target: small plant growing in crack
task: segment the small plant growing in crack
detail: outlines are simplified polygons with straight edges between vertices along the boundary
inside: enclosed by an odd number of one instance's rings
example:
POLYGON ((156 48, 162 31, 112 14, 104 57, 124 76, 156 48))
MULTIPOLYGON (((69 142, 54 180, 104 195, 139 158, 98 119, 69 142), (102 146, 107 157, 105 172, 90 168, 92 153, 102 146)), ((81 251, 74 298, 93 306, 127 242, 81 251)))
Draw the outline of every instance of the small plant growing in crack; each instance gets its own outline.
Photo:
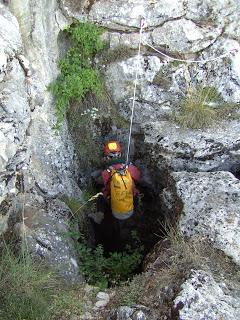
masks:
POLYGON ((209 86, 211 87, 198 87, 194 88, 190 87, 188 90, 186 97, 183 101, 179 112, 175 114, 175 120, 182 126, 186 128, 201 129, 212 126, 215 123, 219 122, 223 120, 230 120, 239 119, 239 103, 228 103, 224 101, 219 93, 216 88, 209 86))
POLYGON ((183 102, 180 109, 179 113, 175 115, 175 118, 178 123, 184 127, 186 127, 194 129, 198 129, 207 127, 213 124, 213 123, 217 118, 216 110, 211 106, 219 100, 219 94, 216 89, 212 87, 194 88, 189 87, 186 97, 183 102))

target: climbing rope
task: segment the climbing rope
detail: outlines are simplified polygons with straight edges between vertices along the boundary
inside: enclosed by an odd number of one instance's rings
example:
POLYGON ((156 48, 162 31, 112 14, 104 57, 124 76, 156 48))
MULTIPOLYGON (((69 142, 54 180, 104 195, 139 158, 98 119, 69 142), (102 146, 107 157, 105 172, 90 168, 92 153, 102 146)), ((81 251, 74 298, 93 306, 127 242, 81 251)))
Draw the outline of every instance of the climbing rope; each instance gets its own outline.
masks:
POLYGON ((134 87, 133 102, 132 100, 131 116, 129 132, 128 143, 127 151, 126 164, 128 164, 129 159, 130 147, 132 131, 133 120, 135 104, 136 94, 136 89, 139 72, 140 66, 140 55, 141 51, 142 33, 143 29, 145 25, 145 19, 142 18, 140 24, 139 39, 137 61, 137 66, 135 74, 134 87))
POLYGON ((233 55, 238 52, 238 49, 232 49, 219 56, 207 59, 198 60, 178 59, 170 56, 157 49, 148 43, 144 41, 142 41, 142 36, 143 28, 146 26, 144 18, 141 18, 139 35, 139 39, 137 61, 137 66, 135 74, 134 87, 132 106, 131 111, 131 115, 129 132, 128 143, 126 160, 126 164, 128 164, 129 158, 131 140, 133 121, 134 111, 135 107, 136 93, 136 89, 138 78, 140 66, 140 62, 141 44, 145 45, 151 48, 163 56, 173 61, 183 62, 190 63, 204 63, 219 60, 229 55, 233 55))
POLYGON ((180 59, 174 58, 162 52, 146 42, 142 42, 142 44, 147 46, 151 48, 162 55, 163 56, 174 61, 190 63, 204 63, 219 60, 229 55, 230 54, 234 54, 238 52, 238 50, 236 49, 232 49, 228 51, 223 54, 216 57, 210 58, 208 59, 196 60, 180 59))

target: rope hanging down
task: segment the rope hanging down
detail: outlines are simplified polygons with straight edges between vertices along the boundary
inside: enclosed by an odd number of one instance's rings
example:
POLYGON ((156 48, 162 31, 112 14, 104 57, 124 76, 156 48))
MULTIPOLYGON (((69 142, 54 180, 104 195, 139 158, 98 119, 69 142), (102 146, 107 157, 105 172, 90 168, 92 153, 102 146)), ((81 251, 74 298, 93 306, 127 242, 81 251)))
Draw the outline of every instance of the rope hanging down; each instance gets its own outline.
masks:
POLYGON ((128 164, 129 159, 130 147, 132 130, 133 120, 135 104, 136 93, 136 89, 139 72, 140 62, 141 45, 142 41, 142 31, 145 25, 145 19, 142 18, 140 23, 139 42, 138 49, 137 62, 137 66, 135 74, 134 87, 134 92, 133 96, 132 107, 131 116, 129 133, 128 142, 127 155, 126 160, 126 164, 128 164))
POLYGON ((233 55, 238 52, 238 49, 232 49, 219 56, 207 59, 198 60, 194 60, 180 59, 174 58, 162 52, 151 45, 144 41, 142 41, 142 33, 143 29, 145 26, 145 20, 146 19, 142 18, 140 23, 139 40, 138 50, 137 61, 137 66, 135 74, 134 87, 134 91, 132 104, 131 113, 130 127, 129 131, 128 144, 126 162, 127 165, 129 160, 130 147, 132 131, 133 121, 134 112, 136 95, 136 89, 139 72, 140 62, 141 44, 145 45, 151 48, 163 56, 173 61, 183 62, 190 63, 204 63, 219 60, 229 55, 233 55))

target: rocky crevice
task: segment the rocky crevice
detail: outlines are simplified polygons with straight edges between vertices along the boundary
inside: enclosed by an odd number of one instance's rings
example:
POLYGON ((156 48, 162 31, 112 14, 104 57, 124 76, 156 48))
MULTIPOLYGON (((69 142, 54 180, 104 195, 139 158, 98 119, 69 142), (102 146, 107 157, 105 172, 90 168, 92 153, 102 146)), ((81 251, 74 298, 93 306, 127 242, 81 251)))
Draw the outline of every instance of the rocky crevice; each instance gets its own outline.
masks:
MULTIPOLYGON (((139 16, 147 14, 146 39, 168 52, 179 52, 186 57, 199 55, 206 58, 233 47, 239 48, 239 36, 235 28, 239 20, 233 12, 234 2, 220 2, 214 7, 210 1, 200 5, 199 1, 172 2, 170 7, 164 6, 164 1, 153 2, 149 4, 144 1, 132 1, 130 6, 123 1, 111 1, 111 6, 104 0, 93 2, 52 1, 22 3, 16 0, 9 2, 1 1, 10 7, 0 5, 0 34, 1 38, 0 69, 1 107, 4 113, 1 119, 0 146, 3 151, 0 158, 1 202, 0 231, 4 232, 11 227, 20 239, 26 230, 29 243, 36 260, 45 258, 51 266, 61 264, 64 270, 63 275, 74 281, 80 281, 73 244, 62 237, 61 232, 68 232, 69 209, 59 198, 64 193, 73 197, 82 197, 77 180, 81 175, 83 187, 86 183, 86 173, 83 166, 80 171, 75 159, 74 148, 65 123, 58 137, 53 134, 52 127, 54 121, 52 97, 44 89, 57 74, 56 62, 61 53, 57 38, 66 25, 74 19, 89 19, 107 27, 106 37, 110 42, 109 46, 112 50, 122 44, 136 50, 138 41, 139 16), (192 26, 192 33, 181 32, 179 39, 176 30, 176 26, 186 31, 192 26), (26 223, 22 224, 21 218, 23 203, 25 207, 26 223), (169 27, 175 31, 169 36, 169 27)), ((208 239, 213 246, 220 249, 239 263, 239 229, 239 180, 233 177, 227 170, 238 176, 240 167, 239 148, 239 120, 224 121, 215 127, 204 130, 183 129, 171 120, 171 114, 179 108, 179 101, 189 83, 205 85, 213 84, 221 94, 223 100, 230 103, 239 103, 240 95, 238 63, 239 55, 230 56, 219 64, 210 63, 203 66, 189 66, 186 75, 186 67, 181 64, 175 66, 149 51, 144 48, 137 91, 136 111, 134 119, 134 133, 131 157, 141 168, 145 177, 142 191, 146 193, 145 209, 152 217, 149 225, 158 219, 174 222, 179 218, 179 226, 183 233, 190 238, 195 235, 208 239), (157 73, 165 70, 159 80, 168 77, 168 81, 155 83, 157 73)), ((237 306, 234 310, 229 307, 233 303, 238 306, 239 300, 235 300, 224 286, 200 269, 191 275, 179 294, 174 303, 177 310, 176 319, 196 319, 198 309, 196 288, 201 288, 211 296, 224 297, 227 313, 211 315, 213 319, 228 314, 230 319, 239 311, 237 306), (223 291, 218 296, 219 288, 223 291)), ((102 70, 116 107, 121 116, 128 120, 133 90, 132 86, 136 64, 136 57, 123 57, 104 66, 102 70)), ((113 135, 125 141, 128 130, 109 122, 96 121, 91 128, 99 139, 113 135)), ((136 311, 130 308, 114 314, 115 319, 135 318, 136 314, 154 319, 151 310, 144 309, 136 311)), ((203 303, 210 314, 207 300, 203 303)), ((157 305, 164 305, 164 300, 157 305)))

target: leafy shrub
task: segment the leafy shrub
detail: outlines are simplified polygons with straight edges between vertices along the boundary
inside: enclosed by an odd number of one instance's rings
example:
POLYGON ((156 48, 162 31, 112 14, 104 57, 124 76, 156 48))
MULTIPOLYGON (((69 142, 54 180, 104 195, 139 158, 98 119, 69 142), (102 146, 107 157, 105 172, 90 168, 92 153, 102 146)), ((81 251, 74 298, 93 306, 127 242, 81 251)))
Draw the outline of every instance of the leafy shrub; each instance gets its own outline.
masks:
POLYGON ((53 94, 55 98, 55 103, 57 122, 54 128, 59 128, 63 121, 66 113, 71 103, 75 101, 80 101, 88 92, 92 92, 99 96, 102 91, 102 85, 98 71, 93 68, 92 61, 95 55, 104 48, 104 43, 99 37, 102 31, 94 25, 90 23, 76 23, 65 29, 65 31, 70 37, 72 43, 72 47, 68 51, 65 57, 59 60, 58 65, 60 73, 56 80, 51 83, 48 88, 53 94))
POLYGON ((78 256, 80 272, 84 275, 89 284, 97 286, 101 288, 106 288, 109 286, 118 284, 122 281, 126 281, 131 278, 141 263, 143 255, 143 248, 135 232, 132 232, 132 246, 127 246, 123 252, 110 252, 108 256, 105 254, 103 246, 99 245, 95 248, 91 248, 85 244, 86 241, 80 233, 73 232, 71 231, 65 236, 72 237, 75 241, 76 252, 78 256), (76 242, 80 240, 82 242, 76 242))
POLYGON ((196 88, 194 89, 190 88, 184 101, 181 107, 180 113, 176 115, 176 120, 184 127, 188 127, 194 129, 198 129, 207 127, 211 125, 217 118, 217 112, 209 105, 214 104, 218 101, 219 95, 215 88, 211 87, 205 87, 203 88, 196 88))
POLYGON ((124 252, 111 252, 108 257, 105 256, 103 247, 99 245, 94 249, 88 247, 84 244, 80 243, 77 247, 79 258, 79 266, 81 271, 85 276, 88 282, 98 286, 104 288, 108 287, 108 285, 114 285, 127 280, 132 276, 137 268, 141 262, 142 256, 142 248, 141 246, 132 250, 129 246, 124 252))

